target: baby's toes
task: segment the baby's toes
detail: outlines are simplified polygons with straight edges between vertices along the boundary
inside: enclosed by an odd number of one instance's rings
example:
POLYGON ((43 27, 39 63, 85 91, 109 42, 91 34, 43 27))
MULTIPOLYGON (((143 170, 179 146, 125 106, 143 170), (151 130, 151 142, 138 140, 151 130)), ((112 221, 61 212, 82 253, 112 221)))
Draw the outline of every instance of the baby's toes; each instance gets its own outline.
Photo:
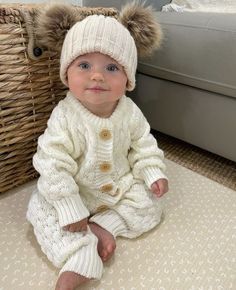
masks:
POLYGON ((113 255, 116 247, 116 244, 114 243, 110 243, 112 244, 108 244, 103 250, 102 257, 102 259, 104 262, 109 260, 113 255))

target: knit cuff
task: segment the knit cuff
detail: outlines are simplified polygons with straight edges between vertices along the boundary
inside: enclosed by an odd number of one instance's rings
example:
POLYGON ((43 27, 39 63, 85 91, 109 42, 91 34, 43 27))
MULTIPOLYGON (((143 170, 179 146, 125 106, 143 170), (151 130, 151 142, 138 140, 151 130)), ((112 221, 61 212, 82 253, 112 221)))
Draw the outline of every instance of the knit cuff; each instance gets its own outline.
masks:
POLYGON ((118 236, 122 236, 123 234, 127 232, 127 227, 123 219, 122 218, 116 211, 112 210, 108 210, 97 214, 91 217, 89 221, 97 224, 112 234, 114 237, 115 238, 118 236))
POLYGON ((90 243, 89 245, 82 247, 75 253, 69 258, 61 270, 59 274, 63 272, 69 271, 77 273, 85 277, 90 278, 99 279, 102 277, 103 271, 103 264, 101 259, 98 254, 97 247, 97 243, 90 243))
POLYGON ((150 189, 152 184, 156 181, 163 178, 166 179, 167 179, 166 175, 157 167, 153 166, 151 166, 144 168, 142 171, 142 175, 145 182, 149 189, 150 189))
POLYGON ((59 219, 59 223, 61 227, 74 223, 83 219, 89 216, 89 212, 88 210, 84 205, 79 194, 75 195, 74 195, 67 197, 65 197, 59 200, 55 201, 53 201, 52 205, 54 206, 58 214, 59 219))

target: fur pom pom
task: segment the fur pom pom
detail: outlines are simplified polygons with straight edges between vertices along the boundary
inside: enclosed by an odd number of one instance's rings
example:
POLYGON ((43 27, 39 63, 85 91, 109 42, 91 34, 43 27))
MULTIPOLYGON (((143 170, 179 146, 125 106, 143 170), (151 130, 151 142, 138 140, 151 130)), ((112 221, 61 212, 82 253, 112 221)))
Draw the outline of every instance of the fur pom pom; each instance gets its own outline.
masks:
POLYGON ((162 31, 160 26, 156 20, 153 12, 155 12, 151 6, 146 7, 135 0, 134 2, 130 3, 123 7, 120 13, 119 19, 122 24, 128 29, 135 41, 138 52, 138 55, 142 57, 149 56, 154 50, 159 48, 161 44, 162 38, 162 31))
POLYGON ((78 15, 76 15, 72 7, 72 6, 64 4, 52 4, 47 6, 42 10, 41 10, 37 17, 36 22, 36 37, 40 44, 44 47, 54 50, 60 51, 66 34, 67 32, 76 22, 81 20, 78 15))

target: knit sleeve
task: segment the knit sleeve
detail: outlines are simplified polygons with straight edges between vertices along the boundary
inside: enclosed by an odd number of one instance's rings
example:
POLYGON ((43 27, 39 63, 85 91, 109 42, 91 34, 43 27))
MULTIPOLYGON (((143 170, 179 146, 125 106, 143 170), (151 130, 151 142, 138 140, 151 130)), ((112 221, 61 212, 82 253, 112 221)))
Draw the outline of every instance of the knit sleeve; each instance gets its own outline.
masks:
POLYGON ((139 108, 133 103, 132 114, 130 120, 131 140, 131 144, 129 153, 128 158, 135 178, 143 179, 148 187, 150 188, 153 182, 161 178, 167 179, 164 173, 165 168, 163 151, 158 147, 156 140, 150 132, 150 126, 139 108))
POLYGON ((37 151, 33 158, 33 165, 40 175, 38 182, 38 191, 44 196, 48 202, 54 206, 58 214, 60 226, 64 226, 78 221, 90 215, 89 212, 83 203, 79 194, 79 189, 77 184, 74 179, 78 169, 78 166, 75 160, 80 156, 80 142, 77 141, 75 146, 73 138, 71 136, 71 132, 68 128, 67 120, 63 111, 63 106, 57 106, 54 110, 48 122, 48 126, 43 135, 39 136, 37 151))

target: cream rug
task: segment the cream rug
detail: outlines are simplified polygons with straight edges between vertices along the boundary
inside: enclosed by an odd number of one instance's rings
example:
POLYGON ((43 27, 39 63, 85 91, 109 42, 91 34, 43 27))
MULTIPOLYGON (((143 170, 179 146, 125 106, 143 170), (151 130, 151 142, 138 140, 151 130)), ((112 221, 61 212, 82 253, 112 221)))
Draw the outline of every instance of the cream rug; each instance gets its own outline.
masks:
MULTIPOLYGON (((163 199, 163 203, 165 215, 162 223, 153 231, 135 240, 118 239, 116 252, 114 258, 105 265, 102 281, 93 281, 80 289, 87 290, 213 290, 225 290, 236 289, 236 192, 167 159, 168 174, 170 183, 170 191, 163 199)), ((51 265, 42 253, 33 235, 32 229, 25 219, 25 214, 28 201, 31 192, 35 186, 35 181, 27 184, 0 196, 0 290, 53 290, 57 276, 58 270, 51 265)))

